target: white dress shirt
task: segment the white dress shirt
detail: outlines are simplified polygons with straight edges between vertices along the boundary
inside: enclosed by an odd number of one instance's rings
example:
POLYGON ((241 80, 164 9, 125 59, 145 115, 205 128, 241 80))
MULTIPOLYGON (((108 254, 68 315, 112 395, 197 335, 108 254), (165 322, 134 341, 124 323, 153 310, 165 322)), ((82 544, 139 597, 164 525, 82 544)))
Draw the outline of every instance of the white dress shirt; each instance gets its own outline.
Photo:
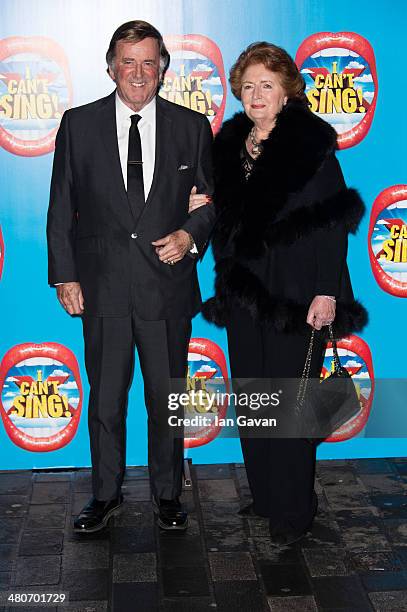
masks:
POLYGON ((143 166, 142 164, 145 199, 146 201, 152 184, 155 162, 156 124, 156 102, 155 97, 142 109, 136 113, 123 102, 116 91, 115 103, 116 111, 116 122, 119 153, 124 183, 127 190, 127 170, 128 148, 129 131, 131 123, 130 116, 136 114, 141 115, 138 126, 141 142, 143 166))
MULTIPOLYGON (((156 124, 156 100, 154 97, 144 108, 136 113, 141 116, 138 125, 140 134, 142 153, 143 167, 143 176, 145 199, 146 201, 152 184, 155 162, 156 124)), ((127 170, 128 148, 129 130, 131 123, 130 115, 137 114, 123 102, 116 91, 116 122, 119 153, 124 183, 127 191, 127 170)), ((195 256, 198 252, 194 241, 189 253, 195 256)))

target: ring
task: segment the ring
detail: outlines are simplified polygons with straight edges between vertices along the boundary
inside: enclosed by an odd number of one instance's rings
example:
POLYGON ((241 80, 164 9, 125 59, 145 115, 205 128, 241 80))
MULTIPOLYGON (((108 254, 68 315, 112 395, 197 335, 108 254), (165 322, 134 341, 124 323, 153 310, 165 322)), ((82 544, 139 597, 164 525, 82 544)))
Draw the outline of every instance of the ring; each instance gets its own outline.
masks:
POLYGON ((171 260, 168 260, 168 262, 170 265, 174 265, 175 262, 171 260))

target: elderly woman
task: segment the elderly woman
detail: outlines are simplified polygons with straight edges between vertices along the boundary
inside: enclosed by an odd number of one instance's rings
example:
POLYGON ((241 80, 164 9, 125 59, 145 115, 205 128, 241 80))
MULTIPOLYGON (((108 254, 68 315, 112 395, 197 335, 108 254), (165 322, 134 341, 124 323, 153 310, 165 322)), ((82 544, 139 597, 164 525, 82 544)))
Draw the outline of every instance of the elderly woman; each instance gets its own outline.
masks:
MULTIPOLYGON (((354 233, 365 209, 356 191, 346 188, 339 164, 335 156, 336 134, 332 127, 309 110, 304 90, 304 81, 291 57, 282 49, 272 44, 263 42, 250 45, 239 57, 230 74, 231 91, 242 103, 244 111, 225 122, 214 143, 216 183, 214 201, 219 216, 212 241, 216 267, 215 296, 204 305, 204 316, 219 326, 226 326, 232 378, 301 378, 312 329, 316 329, 310 373, 314 378, 320 375, 326 343, 327 325, 334 322, 335 335, 340 337, 361 329, 368 319, 364 308, 354 300, 346 261, 348 232, 354 233)), ((315 447, 303 438, 242 438, 241 443, 253 504, 241 511, 243 515, 254 514, 269 518, 271 541, 277 545, 289 544, 302 537, 310 527, 317 510, 317 497, 314 491, 315 447)), ((205 196, 193 194, 190 201, 190 210, 206 203, 205 196)))

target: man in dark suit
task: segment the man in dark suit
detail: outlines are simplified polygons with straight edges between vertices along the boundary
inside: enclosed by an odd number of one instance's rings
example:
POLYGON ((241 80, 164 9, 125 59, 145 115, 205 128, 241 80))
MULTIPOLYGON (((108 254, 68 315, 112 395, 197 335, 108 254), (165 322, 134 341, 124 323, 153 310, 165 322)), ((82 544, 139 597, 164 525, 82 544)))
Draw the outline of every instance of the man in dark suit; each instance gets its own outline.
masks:
POLYGON ((192 318, 200 309, 201 302, 196 270, 196 259, 202 254, 214 221, 214 209, 205 205, 188 215, 189 194, 195 185, 200 193, 212 194, 211 130, 206 117, 157 97, 159 86, 170 60, 161 33, 144 21, 133 21, 122 25, 114 33, 106 56, 109 74, 116 84, 116 91, 107 97, 65 113, 57 136, 48 216, 49 284, 56 285, 58 299, 70 315, 82 315, 85 346, 85 362, 90 385, 89 425, 92 466, 93 497, 74 521, 74 530, 85 533, 102 529, 122 503, 121 486, 125 469, 125 458, 127 397, 132 377, 135 345, 138 351, 145 389, 145 401, 148 413, 148 460, 154 508, 162 529, 186 529, 188 516, 182 509, 179 499, 182 484, 183 442, 168 424, 168 396, 171 380, 185 377, 192 318))

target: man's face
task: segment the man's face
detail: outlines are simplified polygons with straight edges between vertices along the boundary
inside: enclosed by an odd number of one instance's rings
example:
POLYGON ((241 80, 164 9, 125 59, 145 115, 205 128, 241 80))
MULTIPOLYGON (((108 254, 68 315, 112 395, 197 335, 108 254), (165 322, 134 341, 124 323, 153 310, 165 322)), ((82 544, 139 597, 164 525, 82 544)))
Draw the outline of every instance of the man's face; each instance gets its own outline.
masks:
POLYGON ((159 75, 160 61, 158 41, 153 38, 147 38, 136 43, 132 42, 120 41, 116 43, 114 64, 109 69, 109 74, 116 84, 118 93, 122 101, 134 111, 138 112, 152 100, 156 94, 159 82, 159 75))

